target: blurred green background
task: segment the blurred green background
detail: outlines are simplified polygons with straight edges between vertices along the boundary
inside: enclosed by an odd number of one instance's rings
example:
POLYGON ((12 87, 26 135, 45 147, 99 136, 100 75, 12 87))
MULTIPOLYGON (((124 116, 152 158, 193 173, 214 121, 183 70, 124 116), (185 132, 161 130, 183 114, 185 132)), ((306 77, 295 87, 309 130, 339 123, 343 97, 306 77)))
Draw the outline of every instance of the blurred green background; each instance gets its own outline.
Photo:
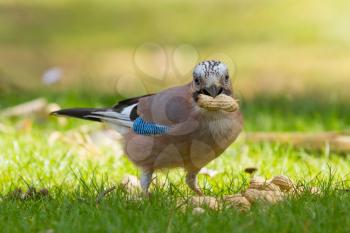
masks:
MULTIPOLYGON (((135 69, 134 53, 145 43, 155 43, 167 52, 165 59, 162 55, 155 59, 154 55, 160 53, 157 49, 151 53, 139 51, 150 66, 155 67, 170 63, 166 70, 167 77, 177 84, 176 75, 172 70, 172 52, 179 46, 185 44, 193 47, 199 55, 196 62, 208 58, 230 58, 236 64, 235 81, 236 88, 245 98, 261 94, 305 95, 311 91, 323 96, 334 98, 348 94, 350 67, 349 51, 350 33, 348 26, 350 19, 348 12, 350 5, 349 1, 341 0, 320 2, 315 0, 301 1, 290 0, 278 1, 267 0, 229 1, 130 1, 64 0, 28 1, 2 0, 0 4, 0 72, 1 78, 32 90, 39 87, 42 74, 51 67, 60 67, 63 72, 62 88, 66 90, 68 84, 87 85, 83 80, 97 81, 98 87, 115 92, 111 85, 111 79, 127 75, 142 79, 142 74, 135 69)), ((158 90, 171 85, 171 80, 154 86, 148 87, 146 91, 158 90)), ((191 79, 188 73, 185 78, 191 79)))
MULTIPOLYGON (((199 177, 200 185, 208 195, 217 196, 242 192, 247 186, 248 175, 243 172, 246 167, 257 166, 259 175, 269 178, 280 173, 290 177, 296 182, 325 188, 324 196, 316 197, 308 195, 300 199, 285 202, 270 208, 257 207, 247 214, 231 211, 217 212, 195 217, 190 211, 182 213, 166 200, 190 195, 182 180, 183 174, 176 170, 171 173, 157 173, 157 179, 167 181, 169 186, 158 188, 161 196, 153 201, 130 202, 123 193, 114 192, 99 206, 95 205, 96 195, 102 190, 118 183, 125 174, 138 175, 138 170, 123 156, 122 147, 101 124, 71 119, 47 117, 52 105, 64 108, 111 106, 121 99, 160 90, 191 81, 191 70, 197 62, 206 59, 218 59, 227 63, 231 71, 235 92, 245 119, 244 133, 258 131, 293 131, 313 133, 335 131, 350 134, 350 13, 350 1, 342 0, 325 1, 309 0, 251 0, 217 1, 159 0, 152 1, 126 0, 0 0, 0 223, 3 232, 115 232, 184 232, 346 232, 350 225, 347 214, 349 207, 349 192, 338 193, 338 189, 349 188, 350 149, 334 152, 327 141, 314 151, 302 146, 296 147, 277 142, 253 143, 241 138, 226 150, 222 156, 209 164, 208 168, 218 172, 217 176, 209 178, 199 177), (2 116, 3 109, 41 97, 46 104, 43 109, 29 116, 25 114, 14 117, 2 116), (50 194, 49 198, 18 200, 10 192, 20 188, 24 191, 30 187, 47 188, 50 194)), ((349 146, 349 137, 345 136, 340 141, 349 146)))
POLYGON ((220 59, 228 64, 233 75, 235 89, 246 117, 246 129, 251 130, 341 130, 348 129, 350 112, 348 106, 350 77, 350 32, 348 28, 350 2, 345 0, 329 1, 297 1, 293 0, 275 1, 270 0, 214 1, 146 1, 48 0, 44 1, 2 0, 0 4, 0 81, 1 95, 0 108, 43 95, 65 105, 110 105, 118 99, 158 91, 171 86, 187 82, 191 79, 191 68, 202 59, 220 59), (59 69, 60 82, 50 85, 43 85, 43 75, 53 69, 59 69))

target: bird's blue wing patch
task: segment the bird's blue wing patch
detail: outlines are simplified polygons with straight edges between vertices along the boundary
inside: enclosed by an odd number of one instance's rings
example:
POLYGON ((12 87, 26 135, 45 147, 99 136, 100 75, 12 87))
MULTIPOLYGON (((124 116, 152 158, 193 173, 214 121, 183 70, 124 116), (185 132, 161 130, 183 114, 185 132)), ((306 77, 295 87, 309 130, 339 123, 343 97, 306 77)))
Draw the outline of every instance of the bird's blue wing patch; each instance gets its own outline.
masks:
POLYGON ((141 117, 137 117, 139 118, 136 118, 133 124, 133 131, 138 134, 143 135, 162 135, 168 132, 169 128, 168 126, 157 124, 152 122, 148 122, 144 121, 141 117))

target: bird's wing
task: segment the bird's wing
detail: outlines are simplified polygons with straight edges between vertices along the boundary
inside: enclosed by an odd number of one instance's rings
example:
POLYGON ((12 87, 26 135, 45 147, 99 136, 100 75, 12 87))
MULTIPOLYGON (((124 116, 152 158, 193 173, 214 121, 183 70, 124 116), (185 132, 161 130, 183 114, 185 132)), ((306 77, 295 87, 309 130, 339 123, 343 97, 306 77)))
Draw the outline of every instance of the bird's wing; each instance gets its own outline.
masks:
POLYGON ((140 99, 149 97, 154 95, 152 93, 147 95, 141 96, 123 100, 119 102, 111 108, 103 109, 95 109, 94 111, 88 112, 90 113, 84 116, 87 118, 94 119, 98 119, 99 121, 103 121, 113 126, 119 126, 131 128, 135 120, 139 117, 137 111, 140 99))
POLYGON ((168 89, 151 96, 139 99, 138 103, 137 112, 138 114, 143 120, 169 126, 173 126, 177 124, 186 120, 189 116, 192 110, 192 93, 190 85, 181 86, 168 89))
POLYGON ((192 97, 190 84, 183 86, 172 88, 165 90, 156 94, 138 97, 121 101, 111 109, 109 109, 102 111, 94 112, 88 117, 97 117, 108 123, 115 128, 122 126, 132 128, 135 133, 143 135, 161 135, 167 133, 178 124, 186 121, 191 113, 192 107, 192 97))
POLYGON ((139 116, 133 127, 134 132, 140 134, 148 134, 152 135, 157 134, 162 134, 166 133, 174 135, 183 135, 191 132, 198 126, 198 122, 193 117, 194 113, 192 92, 191 85, 187 83, 187 85, 171 88, 149 97, 139 99, 138 103, 137 112, 139 116), (141 120, 149 124, 150 125, 145 125, 139 124, 141 120), (139 131, 138 127, 142 128, 139 131))
POLYGON ((151 94, 132 98, 121 101, 111 108, 86 108, 64 109, 52 113, 56 115, 61 115, 97 121, 101 121, 107 123, 118 131, 121 132, 125 132, 132 128, 135 133, 146 135, 157 135, 166 133, 176 124, 186 121, 190 113, 192 104, 192 98, 190 85, 177 87, 168 89, 156 94, 151 94))

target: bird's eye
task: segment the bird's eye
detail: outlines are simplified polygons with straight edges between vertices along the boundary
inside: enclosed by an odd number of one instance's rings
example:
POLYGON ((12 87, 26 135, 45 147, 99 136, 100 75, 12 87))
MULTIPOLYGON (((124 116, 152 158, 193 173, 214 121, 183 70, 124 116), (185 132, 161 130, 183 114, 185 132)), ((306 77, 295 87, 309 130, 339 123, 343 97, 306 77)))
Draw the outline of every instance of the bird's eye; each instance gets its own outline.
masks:
POLYGON ((194 81, 196 85, 200 85, 200 79, 198 78, 194 78, 194 81))
POLYGON ((228 82, 229 80, 229 75, 226 75, 224 78, 225 82, 228 82))

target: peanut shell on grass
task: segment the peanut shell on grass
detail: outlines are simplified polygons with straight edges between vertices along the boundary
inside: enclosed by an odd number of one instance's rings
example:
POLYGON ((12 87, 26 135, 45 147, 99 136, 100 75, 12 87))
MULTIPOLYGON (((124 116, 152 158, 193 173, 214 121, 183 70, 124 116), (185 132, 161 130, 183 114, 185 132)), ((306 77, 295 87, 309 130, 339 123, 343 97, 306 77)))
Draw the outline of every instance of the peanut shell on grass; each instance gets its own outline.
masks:
POLYGON ((224 201, 230 206, 234 208, 236 208, 242 211, 247 211, 250 209, 251 205, 249 201, 242 195, 240 194, 235 194, 237 195, 232 195, 226 196, 224 197, 224 201))
POLYGON ((192 214, 197 215, 199 215, 205 213, 205 210, 203 208, 199 207, 195 207, 192 211, 192 214))
POLYGON ((268 182, 268 184, 267 182, 263 188, 263 190, 268 191, 272 191, 281 192, 281 191, 280 187, 272 183, 268 182))
POLYGON ((278 175, 280 176, 276 176, 271 180, 271 184, 272 183, 276 185, 280 187, 279 188, 283 191, 288 191, 293 188, 294 188, 294 184, 293 183, 289 178, 289 177, 282 175, 278 175))
POLYGON ((206 206, 212 209, 217 209, 219 208, 219 204, 216 198, 215 197, 201 196, 195 196, 190 199, 190 203, 195 206, 197 207, 206 206))
POLYGON ((251 203, 253 203, 257 201, 262 201, 270 203, 275 203, 283 200, 284 196, 282 192, 273 191, 269 191, 252 189, 247 189, 243 196, 251 203))
POLYGON ((266 181, 263 177, 257 176, 255 177, 254 177, 250 180, 250 184, 249 188, 252 189, 263 189, 261 188, 265 185, 266 181))
POLYGON ((320 194, 321 192, 321 190, 317 187, 312 187, 310 190, 311 194, 320 194))

